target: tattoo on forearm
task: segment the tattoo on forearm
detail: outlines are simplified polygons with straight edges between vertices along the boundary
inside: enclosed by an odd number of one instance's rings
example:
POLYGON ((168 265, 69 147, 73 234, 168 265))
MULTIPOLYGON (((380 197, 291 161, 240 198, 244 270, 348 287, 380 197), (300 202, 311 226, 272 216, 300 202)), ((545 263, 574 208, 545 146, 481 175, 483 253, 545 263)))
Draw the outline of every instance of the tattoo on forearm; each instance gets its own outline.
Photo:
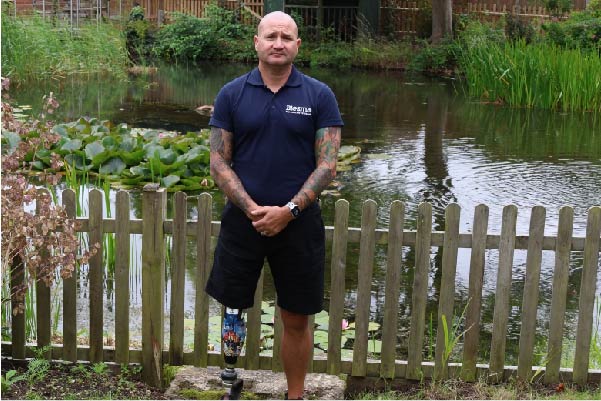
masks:
POLYGON ((210 139, 210 167, 211 175, 220 189, 224 192, 228 199, 244 211, 247 212, 252 202, 252 200, 244 188, 240 180, 231 167, 231 162, 233 151, 233 134, 220 128, 212 127, 210 139))
POLYGON ((316 200, 319 195, 329 184, 336 177, 336 166, 338 151, 340 147, 341 137, 341 127, 330 127, 321 129, 316 132, 315 147, 316 162, 317 166, 316 168, 306 181, 297 195, 292 200, 297 204, 301 210, 316 200))

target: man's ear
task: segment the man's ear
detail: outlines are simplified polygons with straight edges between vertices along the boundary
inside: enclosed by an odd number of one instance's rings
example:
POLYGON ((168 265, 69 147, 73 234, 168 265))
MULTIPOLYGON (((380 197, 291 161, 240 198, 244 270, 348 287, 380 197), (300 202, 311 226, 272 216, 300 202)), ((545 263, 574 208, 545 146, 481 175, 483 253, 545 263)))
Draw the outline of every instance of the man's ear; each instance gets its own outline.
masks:
POLYGON ((258 38, 257 34, 256 36, 255 34, 253 38, 255 50, 257 50, 258 38))

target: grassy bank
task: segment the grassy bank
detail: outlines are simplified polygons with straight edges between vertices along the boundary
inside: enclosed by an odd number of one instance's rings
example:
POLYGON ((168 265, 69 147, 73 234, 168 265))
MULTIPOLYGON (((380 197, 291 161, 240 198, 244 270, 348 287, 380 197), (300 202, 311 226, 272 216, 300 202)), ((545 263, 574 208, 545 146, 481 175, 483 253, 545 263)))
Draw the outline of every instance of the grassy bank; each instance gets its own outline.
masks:
POLYGON ((2 64, 3 76, 11 78, 12 83, 33 79, 57 78, 74 74, 99 74, 106 73, 123 77, 129 62, 124 37, 120 29, 110 24, 90 22, 82 23, 78 29, 72 29, 68 23, 37 17, 13 17, 2 14, 2 64))
POLYGON ((548 43, 527 44, 522 40, 515 42, 506 42, 501 44, 483 43, 467 48, 461 54, 459 65, 467 80, 469 95, 493 102, 502 102, 514 106, 534 107, 567 111, 575 110, 594 111, 601 111, 601 59, 596 52, 562 48, 548 43))

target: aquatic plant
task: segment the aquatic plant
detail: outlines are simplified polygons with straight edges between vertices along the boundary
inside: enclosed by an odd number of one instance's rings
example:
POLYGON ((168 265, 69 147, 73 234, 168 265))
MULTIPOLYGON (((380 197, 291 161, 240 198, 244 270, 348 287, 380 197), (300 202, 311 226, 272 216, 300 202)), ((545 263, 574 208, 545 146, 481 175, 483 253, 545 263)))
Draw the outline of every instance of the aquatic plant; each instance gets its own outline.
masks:
POLYGON ((469 94, 491 102, 506 103, 512 106, 534 107, 567 111, 601 111, 601 59, 596 52, 562 48, 551 44, 539 43, 527 45, 523 40, 518 42, 500 44, 483 42, 464 47, 459 54, 459 64, 466 77, 469 94))
POLYGON ((75 31, 68 22, 46 19, 39 16, 15 17, 2 12, 2 73, 17 82, 32 79, 55 78, 73 74, 108 73, 116 77, 126 78, 126 70, 129 63, 124 37, 119 28, 110 23, 82 22, 75 31))

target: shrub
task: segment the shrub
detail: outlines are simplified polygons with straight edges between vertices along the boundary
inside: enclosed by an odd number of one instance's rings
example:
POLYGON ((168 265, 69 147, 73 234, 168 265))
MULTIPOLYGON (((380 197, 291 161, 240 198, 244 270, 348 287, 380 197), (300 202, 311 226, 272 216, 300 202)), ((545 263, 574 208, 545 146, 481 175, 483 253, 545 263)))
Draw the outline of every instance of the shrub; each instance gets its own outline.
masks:
POLYGON ((203 18, 197 18, 186 14, 174 13, 174 22, 163 27, 157 34, 153 53, 157 56, 168 59, 196 60, 201 59, 231 59, 242 60, 255 56, 252 47, 252 36, 254 32, 254 28, 240 24, 237 20, 237 12, 226 10, 215 5, 208 5, 205 11, 207 16, 203 18))
POLYGON ((125 26, 124 31, 128 53, 131 60, 136 63, 140 62, 144 58, 150 56, 152 44, 154 43, 156 31, 151 23, 144 19, 144 11, 142 7, 136 5, 130 12, 128 20, 125 26))
MULTIPOLYGON (((38 280, 49 286, 56 280, 58 272, 62 278, 70 277, 78 263, 87 263, 89 259, 96 251, 86 252, 78 259, 76 252, 80 243, 75 228, 75 220, 68 218, 65 208, 53 203, 50 194, 46 191, 39 192, 36 187, 30 184, 29 174, 40 161, 34 159, 39 158, 46 160, 52 167, 44 170, 38 179, 48 185, 56 185, 62 177, 57 173, 62 164, 60 156, 48 150, 61 138, 52 131, 53 123, 45 120, 46 115, 52 114, 59 105, 51 95, 45 98, 45 110, 39 121, 31 119, 24 122, 14 118, 12 106, 2 101, 2 183, 1 187, 2 235, 1 239, 2 277, 8 277, 8 272, 17 264, 24 264, 28 279, 11 293, 18 304, 12 312, 16 314, 25 311, 23 303, 28 286, 32 285, 38 280), (37 209, 35 213, 31 210, 34 201, 37 209)), ((5 96, 9 86, 9 79, 2 79, 2 86, 5 96)))
POLYGON ((601 49, 601 16, 596 17, 594 12, 586 11, 572 14, 569 19, 563 22, 552 22, 547 24, 543 24, 543 30, 546 32, 548 41, 556 45, 573 49, 601 49))
POLYGON ((423 48, 419 51, 409 65, 410 70, 425 72, 434 75, 448 75, 448 72, 454 70, 456 66, 456 54, 458 50, 458 46, 457 43, 451 40, 447 40, 437 45, 430 45, 425 41, 423 48))
POLYGON ((506 21, 505 30, 506 37, 512 41, 520 40, 522 39, 526 41, 526 43, 531 43, 535 35, 535 31, 532 25, 529 20, 525 18, 521 18, 519 15, 515 15, 511 13, 507 13, 506 17, 506 21))

